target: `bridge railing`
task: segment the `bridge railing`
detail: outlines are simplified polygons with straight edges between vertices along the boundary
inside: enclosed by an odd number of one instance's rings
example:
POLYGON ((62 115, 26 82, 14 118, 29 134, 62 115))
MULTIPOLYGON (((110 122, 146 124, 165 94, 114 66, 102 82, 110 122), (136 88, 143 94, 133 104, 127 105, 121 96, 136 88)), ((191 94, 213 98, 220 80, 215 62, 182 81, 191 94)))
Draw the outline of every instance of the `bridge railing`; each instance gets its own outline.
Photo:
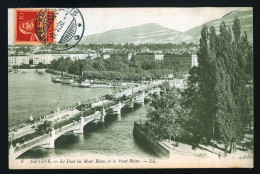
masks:
POLYGON ((15 147, 14 151, 16 152, 24 149, 31 146, 36 144, 42 141, 43 141, 51 136, 50 134, 46 134, 41 136, 40 136, 36 138, 26 142, 21 145, 15 147))
POLYGON ((96 119, 97 116, 101 114, 99 113, 95 114, 93 114, 86 117, 84 119, 85 122, 92 121, 95 119, 96 119))
MULTIPOLYGON (((58 134, 65 131, 66 133, 68 129, 72 128, 81 124, 81 123, 80 121, 76 121, 71 123, 70 123, 62 127, 55 130, 55 134, 58 134)), ((84 117, 84 121, 88 121, 90 120, 92 121, 94 117, 95 119, 98 114, 93 114, 91 115, 90 115, 86 117, 84 117)))
POLYGON ((75 122, 70 123, 62 127, 55 130, 55 134, 60 134, 58 133, 64 132, 64 129, 66 133, 67 131, 67 130, 73 127, 80 125, 80 122, 79 121, 75 121, 75 122))

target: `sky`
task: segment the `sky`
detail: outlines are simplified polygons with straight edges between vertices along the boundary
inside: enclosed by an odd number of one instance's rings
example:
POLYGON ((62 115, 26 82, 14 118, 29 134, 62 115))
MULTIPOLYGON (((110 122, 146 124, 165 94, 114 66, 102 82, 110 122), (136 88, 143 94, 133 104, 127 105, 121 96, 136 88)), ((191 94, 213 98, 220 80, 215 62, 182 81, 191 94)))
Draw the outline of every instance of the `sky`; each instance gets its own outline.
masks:
MULTIPOLYGON (((191 8, 79 8, 83 16, 85 24, 84 36, 86 36, 100 33, 115 29, 120 29, 129 27, 136 26, 148 23, 155 23, 164 27, 182 32, 212 20, 221 18, 224 15, 230 12, 230 11, 239 9, 242 10, 252 10, 252 7, 223 7, 219 8, 211 7, 196 8, 191 8)), ((8 43, 12 44, 13 40, 14 18, 14 10, 9 8, 8 13, 8 43)))

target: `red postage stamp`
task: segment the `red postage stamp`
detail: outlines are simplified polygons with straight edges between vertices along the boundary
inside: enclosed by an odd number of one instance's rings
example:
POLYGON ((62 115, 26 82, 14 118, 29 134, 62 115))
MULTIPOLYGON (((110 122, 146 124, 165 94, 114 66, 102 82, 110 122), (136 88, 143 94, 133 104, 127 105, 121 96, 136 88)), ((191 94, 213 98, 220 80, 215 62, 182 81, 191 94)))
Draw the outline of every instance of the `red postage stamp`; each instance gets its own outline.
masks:
MULTIPOLYGON (((15 18, 14 37, 14 44, 18 45, 22 44, 37 45, 42 44, 41 40, 39 38, 36 33, 37 28, 35 26, 39 27, 36 23, 37 16, 43 13, 40 13, 41 9, 15 9, 15 18)), ((48 41, 53 43, 55 42, 55 38, 51 36, 55 33, 54 32, 55 22, 54 21, 48 25, 48 27, 41 26, 44 30, 44 34, 48 40, 48 41)), ((49 10, 47 16, 47 20, 49 16, 55 16, 55 11, 53 10, 49 10)), ((45 16, 39 19, 46 20, 45 16)))

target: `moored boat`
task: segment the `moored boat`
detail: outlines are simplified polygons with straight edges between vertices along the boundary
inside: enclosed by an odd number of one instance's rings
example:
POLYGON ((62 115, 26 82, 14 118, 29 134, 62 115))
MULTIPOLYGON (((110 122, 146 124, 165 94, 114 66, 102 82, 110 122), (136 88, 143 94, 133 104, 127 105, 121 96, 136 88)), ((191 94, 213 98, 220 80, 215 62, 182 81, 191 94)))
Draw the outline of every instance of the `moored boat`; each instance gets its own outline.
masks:
POLYGON ((81 85, 81 84, 77 82, 74 82, 70 84, 72 87, 80 87, 81 85))
POLYGON ((82 82, 81 81, 80 87, 89 87, 91 85, 89 81, 90 80, 86 80, 82 82))
POLYGON ((110 84, 90 84, 89 87, 92 88, 109 88, 113 86, 110 84))
POLYGON ((61 83, 64 84, 71 84, 73 81, 74 80, 69 77, 64 77, 61 79, 61 83))
POLYGON ((52 81, 52 82, 56 83, 60 83, 61 81, 60 77, 54 76, 51 77, 52 81))

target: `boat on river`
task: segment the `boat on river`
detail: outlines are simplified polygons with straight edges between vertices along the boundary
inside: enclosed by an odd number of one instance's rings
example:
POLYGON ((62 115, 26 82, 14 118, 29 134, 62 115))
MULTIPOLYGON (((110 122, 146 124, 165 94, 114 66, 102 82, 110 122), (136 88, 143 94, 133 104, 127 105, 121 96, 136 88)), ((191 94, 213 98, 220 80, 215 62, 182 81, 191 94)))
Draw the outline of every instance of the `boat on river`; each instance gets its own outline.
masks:
POLYGON ((81 84, 77 82, 74 82, 70 84, 72 87, 80 87, 81 85, 81 84))
POLYGON ((113 86, 110 84, 90 84, 89 87, 92 88, 110 88, 113 86))
POLYGON ((73 83, 73 79, 72 79, 69 77, 64 77, 61 79, 61 83, 64 84, 69 84, 73 83))
POLYGON ((81 85, 81 78, 77 77, 73 77, 73 82, 69 84, 71 85, 69 86, 76 87, 80 87, 81 85))
POLYGON ((81 82, 80 87, 89 87, 91 85, 89 80, 84 80, 86 81, 81 82))
POLYGON ((61 78, 56 76, 52 76, 52 78, 51 76, 52 82, 56 83, 60 83, 61 82, 61 78))

